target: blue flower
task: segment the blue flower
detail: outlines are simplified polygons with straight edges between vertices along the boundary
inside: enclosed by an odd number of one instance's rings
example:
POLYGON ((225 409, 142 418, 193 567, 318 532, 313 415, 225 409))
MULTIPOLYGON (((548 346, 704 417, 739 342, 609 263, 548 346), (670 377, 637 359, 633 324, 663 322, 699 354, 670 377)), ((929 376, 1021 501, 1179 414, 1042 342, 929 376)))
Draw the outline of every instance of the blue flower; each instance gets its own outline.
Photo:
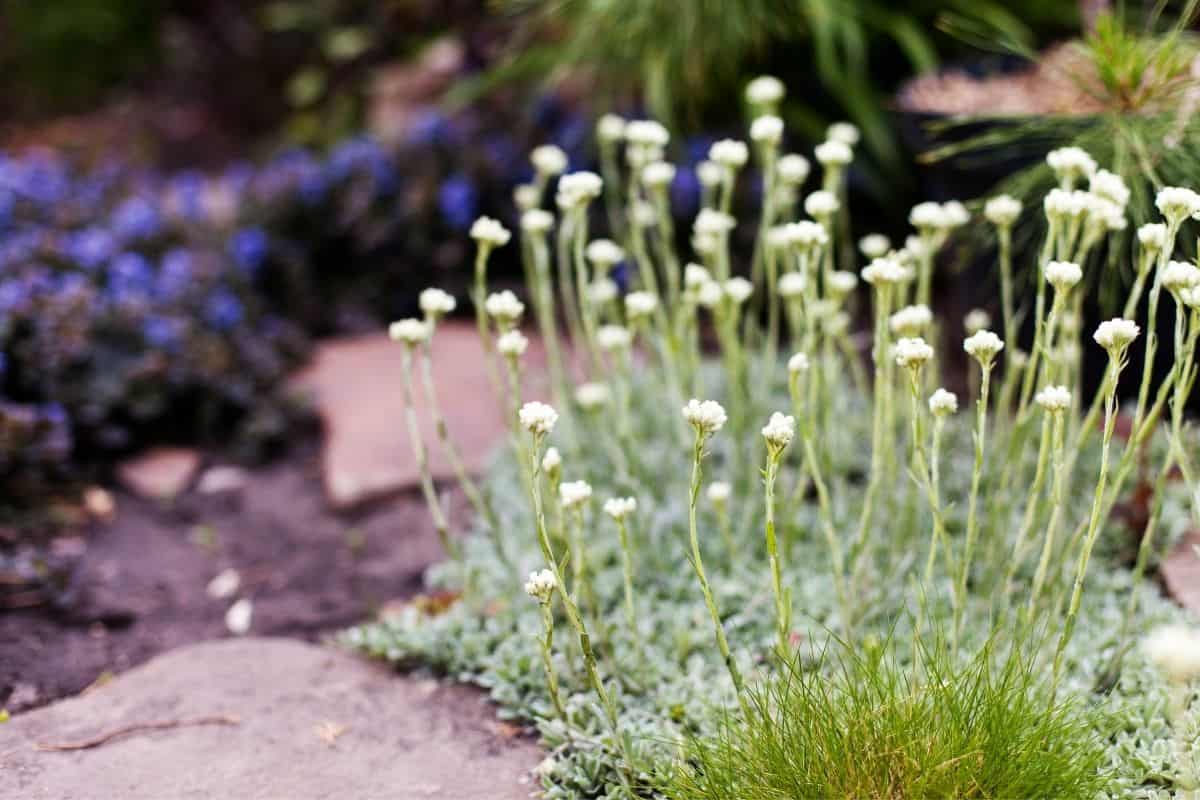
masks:
POLYGON ((220 331, 228 331, 241 323, 244 317, 244 309, 240 300, 228 289, 218 288, 210 294, 205 304, 204 317, 209 324, 220 331))
POLYGON ((112 225, 118 237, 124 240, 133 241, 150 238, 156 235, 161 228, 161 219, 157 208, 147 199, 141 196, 134 196, 126 199, 114 210, 112 217, 112 225))
POLYGON ((422 113, 413 124, 410 130, 409 141, 414 144, 424 146, 434 146, 447 143, 452 137, 452 131, 450 123, 443 114, 435 110, 430 110, 422 113))
POLYGON ((241 228, 233 234, 228 245, 228 252, 243 274, 250 278, 255 277, 268 256, 270 243, 268 235, 260 227, 241 228))
POLYGON ((110 259, 115 251, 116 241, 108 230, 97 227, 88 227, 69 236, 66 245, 66 249, 68 258, 86 270, 90 271, 94 270, 110 259))
POLYGON ((699 181, 694 170, 689 167, 681 167, 677 170, 670 189, 672 209, 676 217, 690 218, 699 211, 700 191, 699 181))
POLYGON ((154 347, 171 352, 176 351, 180 343, 183 325, 180 320, 156 315, 151 315, 145 319, 142 325, 142 334, 146 341, 154 347))
POLYGON ((457 230, 467 230, 477 216, 478 208, 478 198, 476 188, 468 178, 461 173, 455 173, 446 179, 439 188, 438 195, 439 210, 447 225, 457 230))
POLYGON ((167 252, 162 259, 157 280, 156 291, 159 296, 167 300, 174 300, 182 296, 193 282, 194 274, 194 256, 190 251, 180 248, 176 248, 167 252))
POLYGON ((115 257, 108 268, 108 290, 114 296, 124 296, 129 295, 142 297, 149 296, 153 280, 153 270, 145 257, 135 252, 124 252, 115 257))

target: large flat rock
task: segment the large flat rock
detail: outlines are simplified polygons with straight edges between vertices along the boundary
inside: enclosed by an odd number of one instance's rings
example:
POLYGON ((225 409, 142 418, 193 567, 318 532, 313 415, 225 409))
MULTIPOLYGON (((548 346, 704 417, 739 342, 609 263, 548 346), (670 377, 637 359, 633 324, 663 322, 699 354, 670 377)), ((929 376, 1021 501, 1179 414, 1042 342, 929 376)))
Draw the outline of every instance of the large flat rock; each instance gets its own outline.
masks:
MULTIPOLYGON (((381 333, 330 340, 319 345, 312 363, 292 380, 295 388, 312 396, 325 427, 323 459, 324 484, 329 499, 337 508, 348 508, 419 484, 419 472, 404 417, 401 346, 381 333)), ((483 350, 473 323, 451 321, 440 324, 433 342, 433 374, 440 403, 451 436, 470 471, 479 471, 492 448, 505 437, 505 398, 498 398, 486 372, 483 350)), ((435 430, 418 378, 415 403, 433 474, 440 479, 454 478, 450 464, 437 442, 435 430)), ((524 359, 528 370, 545 362, 535 339, 524 359)))
POLYGON ((0 793, 8 800, 166 800, 229 798, 241 800, 315 800, 319 798, 353 798, 357 800, 510 800, 529 797, 536 787, 529 773, 544 755, 533 742, 498 723, 482 694, 473 689, 404 677, 348 653, 291 640, 254 638, 208 642, 175 650, 84 694, 17 717, 0 727, 0 793), (199 725, 134 732, 89 749, 53 752, 34 749, 37 744, 77 743, 128 725, 233 714, 240 722, 230 725, 199 725))

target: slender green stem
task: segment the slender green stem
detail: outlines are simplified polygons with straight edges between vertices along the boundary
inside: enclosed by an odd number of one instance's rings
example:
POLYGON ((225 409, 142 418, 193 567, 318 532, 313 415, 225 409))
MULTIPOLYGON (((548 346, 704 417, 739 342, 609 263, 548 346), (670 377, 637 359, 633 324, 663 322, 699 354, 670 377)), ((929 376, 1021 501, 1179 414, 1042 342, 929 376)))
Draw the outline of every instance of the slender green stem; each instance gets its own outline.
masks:
POLYGON ((968 513, 963 558, 958 581, 958 592, 960 600, 955 619, 954 640, 956 648, 960 642, 962 626, 965 610, 965 600, 978 533, 978 499, 983 470, 986 441, 988 400, 992 364, 981 365, 981 376, 980 393, 976 405, 976 421, 974 435, 974 460, 968 500, 968 513))
POLYGON ((764 473, 765 511, 766 515, 765 528, 766 545, 776 609, 776 625, 779 653, 781 657, 786 659, 790 649, 789 640, 791 616, 790 593, 786 592, 782 583, 782 568, 776 534, 775 507, 775 488, 782 449, 769 453, 764 473))
POLYGON ((415 396, 412 363, 413 357, 411 345, 404 345, 402 353, 403 396, 406 419, 411 443, 417 463, 422 491, 440 542, 447 555, 454 560, 459 560, 461 553, 457 542, 450 536, 448 523, 440 502, 429 466, 427 453, 422 437, 414 403, 415 396))

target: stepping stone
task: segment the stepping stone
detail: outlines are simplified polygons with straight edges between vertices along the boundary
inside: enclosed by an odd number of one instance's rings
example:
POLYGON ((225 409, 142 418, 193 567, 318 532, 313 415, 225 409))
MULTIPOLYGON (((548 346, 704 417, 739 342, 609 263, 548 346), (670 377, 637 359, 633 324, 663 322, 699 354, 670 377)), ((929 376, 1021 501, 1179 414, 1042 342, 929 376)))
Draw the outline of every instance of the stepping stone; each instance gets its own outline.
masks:
POLYGON ((168 500, 177 496, 189 486, 199 467, 201 459, 197 451, 185 448, 161 447, 151 449, 132 459, 120 463, 117 467, 117 475, 122 484, 131 491, 147 499, 168 500))
POLYGON ((248 800, 315 800, 319 798, 383 798, 401 800, 518 800, 529 797, 536 787, 531 772, 545 754, 529 738, 498 722, 479 690, 401 676, 383 666, 342 651, 284 639, 249 638, 206 642, 172 651, 79 696, 16 717, 0 727, 0 770, 5 800, 121 798, 125 800, 175 800, 221 798, 248 800), (132 731, 85 750, 45 751, 36 746, 78 744, 130 725, 195 720, 226 716, 224 722, 132 731))
POLYGON ((1177 602, 1194 612, 1200 614, 1200 556, 1195 548, 1200 548, 1200 531, 1193 531, 1184 538, 1169 555, 1160 568, 1167 591, 1177 602))
MULTIPOLYGON (((295 390, 311 395, 326 428, 322 456, 323 482, 329 499, 336 508, 345 509, 418 485, 420 477, 404 414, 401 346, 382 333, 330 340, 318 346, 313 362, 291 380, 295 390)), ((433 378, 450 433, 469 471, 478 472, 506 432, 502 401, 496 397, 486 371, 483 350, 473 323, 451 321, 440 324, 434 340, 433 378)), ((416 370, 415 404, 432 471, 436 479, 453 479, 453 471, 439 445, 419 378, 419 361, 416 370)), ((545 362, 533 338, 524 359, 527 371, 545 362)))

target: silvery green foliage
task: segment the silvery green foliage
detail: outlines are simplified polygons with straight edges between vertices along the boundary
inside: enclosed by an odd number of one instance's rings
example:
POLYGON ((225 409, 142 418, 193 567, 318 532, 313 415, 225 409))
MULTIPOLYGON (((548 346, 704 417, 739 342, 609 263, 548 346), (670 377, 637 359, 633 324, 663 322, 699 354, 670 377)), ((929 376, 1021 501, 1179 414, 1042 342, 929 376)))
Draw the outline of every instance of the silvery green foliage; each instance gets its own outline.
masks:
MULTIPOLYGON (((561 420, 550 439, 563 453, 563 480, 589 480, 598 499, 633 494, 639 501, 629 527, 636 549, 635 582, 642 651, 635 646, 622 613, 620 553, 614 525, 594 502, 586 515, 586 541, 601 612, 585 607, 601 669, 621 710, 621 726, 646 777, 672 762, 683 736, 714 731, 719 715, 735 707, 732 684, 713 644, 711 625, 687 557, 688 447, 678 409, 663 400, 661 387, 640 385, 635 388, 633 446, 627 450, 634 480, 621 482, 603 439, 612 435, 603 416, 585 422, 577 415, 561 420)), ((428 616, 411 606, 386 621, 351 630, 347 643, 404 667, 422 666, 487 689, 503 717, 534 722, 549 755, 538 771, 547 798, 617 797, 613 766, 617 747, 583 675, 577 643, 560 619, 554 657, 570 721, 569 732, 554 714, 539 659, 540 612, 521 589, 525 575, 541 566, 528 500, 510 452, 499 453, 488 478, 510 552, 519 554, 516 573, 502 567, 486 536, 471 536, 464 544, 464 564, 440 564, 428 575, 433 585, 468 588, 463 600, 441 615, 428 616)), ((1173 725, 1167 720, 1171 689, 1135 647, 1128 653, 1119 682, 1105 695, 1092 691, 1113 652, 1130 590, 1142 596, 1135 632, 1188 617, 1149 584, 1133 587, 1125 564, 1130 548, 1127 530, 1114 519, 1100 535, 1077 630, 1067 651, 1064 690, 1106 711, 1097 734, 1109 740, 1114 779, 1107 798, 1170 798, 1200 775, 1200 702, 1173 725), (1188 734, 1193 775, 1186 775, 1179 749, 1188 734)), ((761 436, 735 442, 722 432, 713 438, 704 480, 729 480, 735 488, 729 505, 738 549, 736 560, 727 557, 712 508, 701 500, 704 557, 731 645, 748 682, 768 676, 774 636, 771 587, 763 550, 761 493, 758 473, 730 475, 735 446, 747 448, 748 463, 762 463, 761 436)), ((929 514, 912 485, 901 480, 891 488, 893 513, 878 521, 877 541, 885 542, 863 587, 870 610, 857 632, 862 641, 889 639, 901 664, 911 658, 911 615, 920 600, 915 588, 928 543, 929 514)), ((816 502, 796 485, 798 452, 790 451, 780 476, 778 520, 786 581, 793 594, 794 636, 803 652, 816 653, 840 626, 827 547, 820 536, 816 502)), ((836 519, 848 542, 858 514, 869 466, 870 409, 847 388, 837 409, 826 408, 822 426, 836 519)), ((1005 566, 1037 454, 1019 453, 1012 494, 996 488, 986 496, 975 580, 1005 566)), ((958 414, 947 422, 942 470, 948 535, 961 548, 972 462, 970 414, 958 414)), ((750 419, 766 419, 770 411, 788 408, 784 387, 758 373, 751 396, 736 398, 750 419)), ((980 591, 969 598, 966 653, 992 634, 990 595, 980 591)), ((950 621, 950 580, 942 571, 924 599, 933 618, 950 621)), ((1076 478, 1070 502, 1070 526, 1085 518, 1091 502, 1091 478, 1076 478)), ((1165 531, 1179 531, 1186 519, 1184 492, 1172 490, 1163 518, 1165 531)), ((1077 464, 1076 476, 1094 476, 1099 464, 1095 436, 1077 464)), ((717 396, 718 374, 705 374, 710 396, 717 396)), ((1065 586, 1071 566, 1069 558, 1056 579, 1065 586)), ((1062 622, 1057 618, 1042 621, 1053 634, 1062 622)), ((1032 564, 1017 579, 1029 581, 1032 564)))

